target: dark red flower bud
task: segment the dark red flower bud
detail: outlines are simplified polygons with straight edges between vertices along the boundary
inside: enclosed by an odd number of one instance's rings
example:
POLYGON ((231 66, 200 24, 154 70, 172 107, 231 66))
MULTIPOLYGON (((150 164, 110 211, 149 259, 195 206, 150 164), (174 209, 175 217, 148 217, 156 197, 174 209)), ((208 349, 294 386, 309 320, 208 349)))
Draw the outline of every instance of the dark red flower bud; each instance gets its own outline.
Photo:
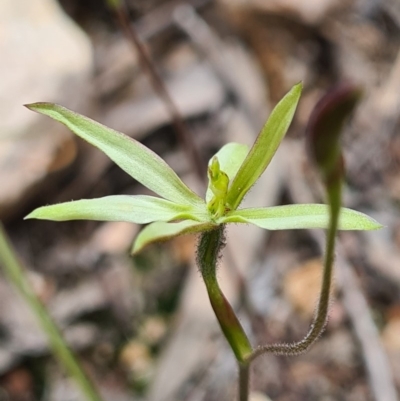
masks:
POLYGON ((352 84, 347 83, 335 87, 324 96, 316 105, 311 115, 307 129, 307 143, 311 156, 319 169, 326 183, 332 180, 340 179, 344 173, 344 166, 339 139, 345 122, 354 110, 362 94, 361 88, 352 84))

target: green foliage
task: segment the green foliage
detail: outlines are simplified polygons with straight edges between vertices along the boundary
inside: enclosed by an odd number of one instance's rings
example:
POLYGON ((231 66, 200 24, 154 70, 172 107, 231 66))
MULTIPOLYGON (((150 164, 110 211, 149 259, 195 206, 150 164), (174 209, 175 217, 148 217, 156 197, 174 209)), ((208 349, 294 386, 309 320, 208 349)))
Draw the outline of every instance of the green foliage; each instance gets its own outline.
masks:
MULTIPOLYGON (((310 228, 328 228, 329 212, 325 205, 293 205, 267 208, 237 209, 242 200, 264 171, 272 159, 291 122, 303 87, 297 83, 277 105, 250 150, 244 145, 233 143, 225 145, 210 161, 208 170, 209 184, 204 200, 187 187, 170 167, 156 154, 135 140, 129 137, 58 105, 47 103, 37 103, 26 106, 30 109, 50 117, 64 124, 76 134, 105 153, 120 167, 132 177, 161 197, 138 195, 134 196, 122 195, 89 200, 81 200, 37 208, 26 217, 59 221, 84 219, 112 221, 126 221, 141 224, 151 223, 138 235, 132 251, 136 253, 146 246, 156 241, 165 240, 186 233, 196 233, 210 230, 227 223, 250 223, 269 230, 310 228)), ((342 208, 339 223, 339 229, 350 230, 372 230, 382 227, 375 221, 362 213, 342 208)))

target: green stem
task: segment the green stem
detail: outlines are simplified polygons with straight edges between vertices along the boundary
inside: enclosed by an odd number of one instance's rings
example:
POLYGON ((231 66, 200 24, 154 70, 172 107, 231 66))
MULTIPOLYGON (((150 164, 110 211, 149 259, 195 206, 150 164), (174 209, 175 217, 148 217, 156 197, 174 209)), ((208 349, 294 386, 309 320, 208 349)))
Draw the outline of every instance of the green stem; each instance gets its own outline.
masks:
POLYGON ((206 232, 202 234, 198 248, 197 258, 197 262, 204 280, 212 307, 223 332, 235 355, 238 362, 243 363, 248 355, 252 352, 252 348, 248 339, 240 323, 231 306, 220 289, 216 275, 216 270, 218 258, 221 250, 224 245, 224 227, 220 225, 217 229, 206 232))
POLYGON ((102 398, 90 380, 84 372, 80 364, 63 339, 62 335, 45 308, 34 292, 30 284, 22 267, 17 259, 16 255, 0 221, 0 263, 3 267, 6 275, 28 304, 36 316, 40 324, 47 335, 52 349, 54 353, 66 370, 77 383, 85 397, 89 401, 102 401, 102 398))
POLYGON ((197 262, 204 280, 212 307, 223 333, 231 348, 237 360, 239 369, 239 401, 248 401, 249 391, 249 376, 250 362, 246 361, 252 352, 252 348, 247 336, 242 327, 235 313, 219 287, 216 274, 218 258, 224 245, 224 226, 219 226, 217 229, 206 232, 202 234, 198 247, 197 262))
POLYGON ((258 347, 253 352, 247 359, 249 363, 259 356, 265 353, 273 353, 277 355, 296 355, 305 352, 312 346, 322 333, 326 325, 330 300, 332 282, 335 242, 341 203, 341 179, 339 178, 327 184, 327 191, 330 210, 330 217, 326 243, 322 283, 318 305, 313 322, 307 335, 301 341, 287 344, 283 343, 271 344, 258 347))
POLYGON ((250 364, 248 363, 239 364, 239 401, 248 401, 249 395, 249 382, 250 368, 250 364))

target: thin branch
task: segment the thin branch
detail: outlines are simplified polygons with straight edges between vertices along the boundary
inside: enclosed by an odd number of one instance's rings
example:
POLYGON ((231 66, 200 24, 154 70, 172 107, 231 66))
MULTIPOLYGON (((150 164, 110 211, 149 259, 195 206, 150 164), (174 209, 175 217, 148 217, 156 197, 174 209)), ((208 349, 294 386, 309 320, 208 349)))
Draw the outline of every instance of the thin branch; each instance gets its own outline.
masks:
POLYGON ((122 1, 113 1, 111 5, 121 29, 131 45, 134 51, 139 54, 139 59, 143 69, 147 74, 154 89, 164 104, 171 116, 175 129, 182 144, 188 156, 189 161, 193 164, 193 168, 201 182, 205 183, 205 167, 191 137, 189 130, 184 121, 177 107, 169 93, 164 83, 158 73, 143 44, 139 38, 133 26, 130 22, 127 9, 122 1))

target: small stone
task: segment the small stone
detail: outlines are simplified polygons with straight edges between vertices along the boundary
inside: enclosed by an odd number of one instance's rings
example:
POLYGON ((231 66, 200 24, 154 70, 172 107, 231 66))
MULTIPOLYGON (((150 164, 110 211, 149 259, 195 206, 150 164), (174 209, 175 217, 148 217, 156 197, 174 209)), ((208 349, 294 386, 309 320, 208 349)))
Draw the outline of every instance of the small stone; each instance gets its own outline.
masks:
POLYGON ((147 346, 141 342, 133 340, 126 344, 121 353, 120 357, 120 361, 123 367, 133 375, 137 379, 141 378, 146 377, 151 373, 153 366, 153 362, 151 357, 150 352, 147 346))
POLYGON ((250 394, 249 401, 272 401, 268 396, 260 392, 251 392, 250 394))
POLYGON ((158 344, 162 340, 166 333, 167 329, 164 319, 158 316, 153 316, 155 317, 150 317, 146 319, 140 331, 140 336, 143 340, 145 342, 151 346, 158 344))
POLYGON ((382 340, 387 350, 391 352, 400 352, 400 317, 396 317, 388 321, 388 322, 384 328, 382 334, 382 340))

